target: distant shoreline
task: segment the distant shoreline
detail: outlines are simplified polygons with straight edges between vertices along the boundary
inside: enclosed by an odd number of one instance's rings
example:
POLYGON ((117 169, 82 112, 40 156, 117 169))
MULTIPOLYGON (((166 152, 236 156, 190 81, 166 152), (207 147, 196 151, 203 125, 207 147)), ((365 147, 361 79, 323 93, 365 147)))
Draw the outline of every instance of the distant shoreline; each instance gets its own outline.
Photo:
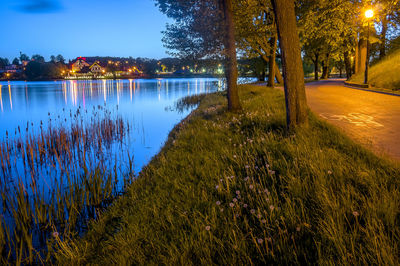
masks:
POLYGON ((0 79, 1 82, 16 81, 21 81, 32 82, 39 81, 37 82, 50 81, 55 81, 82 80, 115 80, 136 79, 147 79, 168 78, 222 78, 225 76, 221 75, 146 75, 148 76, 136 77, 129 77, 107 78, 92 78, 90 79, 86 78, 62 79, 58 78, 50 79, 36 79, 32 80, 26 79, 0 79))

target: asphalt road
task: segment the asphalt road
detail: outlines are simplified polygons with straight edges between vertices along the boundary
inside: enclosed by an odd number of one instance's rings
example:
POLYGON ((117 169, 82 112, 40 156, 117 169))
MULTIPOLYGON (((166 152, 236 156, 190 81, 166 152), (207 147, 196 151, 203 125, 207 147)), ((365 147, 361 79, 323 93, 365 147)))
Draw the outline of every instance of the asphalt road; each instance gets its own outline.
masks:
POLYGON ((343 129, 352 138, 379 154, 385 154, 397 160, 400 160, 400 97, 388 95, 346 87, 343 79, 330 79, 321 81, 308 83, 306 85, 306 91, 308 104, 313 111, 333 124, 343 129))

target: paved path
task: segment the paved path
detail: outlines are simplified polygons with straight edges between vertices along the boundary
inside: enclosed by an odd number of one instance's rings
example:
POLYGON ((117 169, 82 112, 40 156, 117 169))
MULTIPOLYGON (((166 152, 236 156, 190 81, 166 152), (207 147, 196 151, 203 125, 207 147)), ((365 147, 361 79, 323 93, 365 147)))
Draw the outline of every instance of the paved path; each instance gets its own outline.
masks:
POLYGON ((354 139, 379 153, 386 153, 395 159, 400 160, 400 97, 382 94, 345 87, 343 79, 330 79, 328 80, 306 83, 306 91, 308 104, 313 111, 333 124, 343 129, 348 135, 354 139))

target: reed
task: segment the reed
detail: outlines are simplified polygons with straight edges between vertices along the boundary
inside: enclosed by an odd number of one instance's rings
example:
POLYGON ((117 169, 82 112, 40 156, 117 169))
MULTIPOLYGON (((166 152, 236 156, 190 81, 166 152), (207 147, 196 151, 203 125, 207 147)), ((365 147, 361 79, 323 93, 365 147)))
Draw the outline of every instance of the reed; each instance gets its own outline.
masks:
POLYGON ((46 127, 42 121, 37 131, 33 124, 27 123, 25 130, 18 127, 12 136, 7 132, 6 137, 0 144, 0 193, 1 197, 0 242, 0 264, 24 264, 49 263, 52 259, 52 253, 58 240, 72 237, 81 234, 86 230, 90 219, 96 218, 131 181, 134 177, 133 166, 133 159, 129 154, 128 135, 130 131, 129 123, 117 115, 117 111, 108 111, 105 106, 97 106, 89 111, 78 108, 75 112, 63 110, 62 114, 54 118, 50 114, 46 127))

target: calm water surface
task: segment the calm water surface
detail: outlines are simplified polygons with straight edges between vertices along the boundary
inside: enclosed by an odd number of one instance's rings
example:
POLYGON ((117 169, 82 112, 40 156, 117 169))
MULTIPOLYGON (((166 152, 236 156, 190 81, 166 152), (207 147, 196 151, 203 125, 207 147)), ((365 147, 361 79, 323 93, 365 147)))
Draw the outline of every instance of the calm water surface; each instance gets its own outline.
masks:
POLYGON ((160 149, 167 138, 169 131, 187 115, 191 110, 180 112, 174 109, 175 102, 184 96, 214 92, 222 89, 222 80, 201 78, 199 79, 163 79, 141 80, 104 80, 82 81, 16 82, 0 82, 0 139, 13 138, 19 125, 23 133, 29 123, 30 131, 38 131, 41 122, 46 127, 50 120, 68 114, 70 110, 75 111, 79 108, 89 110, 99 105, 104 106, 109 110, 121 116, 129 122, 133 129, 130 134, 130 149, 134 156, 135 171, 138 172, 160 149))

